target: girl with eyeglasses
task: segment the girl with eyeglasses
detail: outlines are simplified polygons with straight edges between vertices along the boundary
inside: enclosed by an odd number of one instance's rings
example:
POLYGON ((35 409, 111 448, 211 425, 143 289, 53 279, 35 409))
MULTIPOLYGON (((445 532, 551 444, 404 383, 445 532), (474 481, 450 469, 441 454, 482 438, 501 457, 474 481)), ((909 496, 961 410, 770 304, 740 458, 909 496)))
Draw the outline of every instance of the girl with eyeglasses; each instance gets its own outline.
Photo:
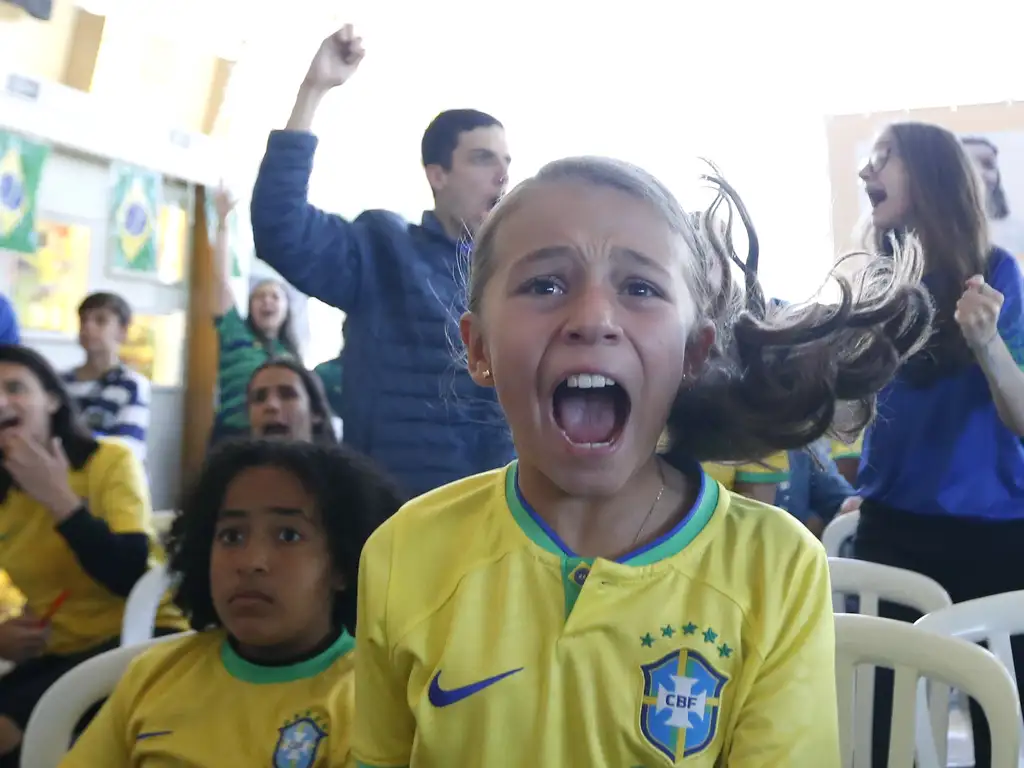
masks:
MULTIPOLYGON (((1024 572, 1017 563, 1024 546, 1024 446, 1024 290, 1020 268, 1011 254, 990 244, 983 187, 967 152, 954 134, 936 125, 900 122, 882 131, 860 175, 872 208, 871 222, 875 248, 890 251, 914 236, 924 251, 924 284, 935 302, 935 331, 928 344, 903 365, 897 377, 879 395, 878 416, 865 435, 857 484, 863 501, 855 551, 857 558, 920 572, 940 582, 956 602, 1024 588, 1024 572)), ((873 765, 885 765, 888 747, 893 673, 877 671, 873 765)), ((976 767, 990 766, 990 736, 980 708, 972 703, 976 767)), ((913 612, 883 603, 883 616, 915 620, 913 612)), ((1016 639, 1013 647, 1020 686, 1024 646, 1016 639)))

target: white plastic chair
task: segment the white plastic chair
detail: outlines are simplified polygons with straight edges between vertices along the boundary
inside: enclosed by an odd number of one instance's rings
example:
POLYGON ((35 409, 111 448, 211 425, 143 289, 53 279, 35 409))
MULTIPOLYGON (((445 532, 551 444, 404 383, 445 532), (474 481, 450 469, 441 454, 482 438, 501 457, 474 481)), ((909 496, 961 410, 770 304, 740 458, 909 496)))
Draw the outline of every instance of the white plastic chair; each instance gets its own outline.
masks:
POLYGON ((839 557, 842 545, 848 540, 855 535, 859 522, 860 512, 859 510, 835 516, 825 528, 822 534, 821 541, 829 557, 839 557))
POLYGON ((161 603, 172 582, 164 564, 159 564, 147 571, 136 583, 130 593, 125 605, 122 626, 121 645, 125 646, 145 642, 154 636, 156 617, 161 603))
POLYGON ((79 720, 93 705, 109 696, 132 659, 154 645, 182 636, 172 635, 129 646, 122 646, 87 660, 62 676, 40 699, 30 717, 24 733, 21 751, 21 768, 56 768, 67 752, 79 720))
MULTIPOLYGON (((878 616, 880 599, 911 608, 923 615, 952 605, 952 600, 944 588, 931 578, 912 571, 849 558, 828 558, 835 614, 845 614, 846 596, 857 595, 860 615, 878 616)), ((874 704, 875 670, 865 666, 857 671, 857 752, 865 754, 864 760, 869 761, 872 736, 872 720, 874 704)), ((863 762, 864 768, 869 768, 870 762, 863 762)))
MULTIPOLYGON (((975 643, 986 642, 989 650, 1003 665, 1012 679, 1017 680, 1010 642, 1011 635, 1024 634, 1024 591, 1015 591, 962 602, 927 614, 917 621, 916 625, 925 630, 975 643)), ((928 710, 930 714, 930 728, 936 747, 940 764, 944 766, 955 764, 950 758, 949 742, 950 724, 949 686, 932 684, 928 686, 928 710)), ((1017 723, 1022 730, 1022 748, 1024 748, 1024 723, 1017 723)), ((929 716, 919 708, 918 720, 929 716)), ((1024 766, 1024 754, 1020 754, 1019 763, 1024 766)), ((928 726, 918 723, 919 728, 928 726)))
POLYGON ((834 613, 845 613, 845 601, 840 595, 856 595, 859 599, 859 614, 877 616, 880 601, 886 601, 912 608, 923 614, 933 612, 952 605, 952 600, 944 588, 933 579, 913 571, 850 558, 840 558, 830 557, 828 561, 833 595, 834 613))
POLYGON ((865 694, 859 687, 859 665, 885 666, 894 670, 893 710, 888 768, 912 768, 916 754, 918 768, 941 768, 931 733, 919 733, 916 728, 917 686, 920 677, 936 680, 964 691, 980 703, 988 719, 992 736, 992 768, 1016 768, 1020 746, 1020 704, 1014 681, 1001 663, 986 650, 958 638, 946 637, 907 623, 872 616, 836 614, 836 666, 840 735, 843 768, 870 767, 870 741, 863 741, 860 701, 865 694))

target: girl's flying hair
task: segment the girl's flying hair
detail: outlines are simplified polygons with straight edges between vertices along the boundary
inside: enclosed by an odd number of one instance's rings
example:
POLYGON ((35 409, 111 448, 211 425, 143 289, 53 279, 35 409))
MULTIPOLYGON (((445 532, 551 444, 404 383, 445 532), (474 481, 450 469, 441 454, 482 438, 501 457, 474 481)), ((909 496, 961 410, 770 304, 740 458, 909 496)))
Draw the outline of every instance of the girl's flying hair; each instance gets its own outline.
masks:
POLYGON ((686 277, 698 322, 713 324, 716 338, 704 368, 682 382, 668 419, 665 456, 678 467, 693 461, 754 461, 782 450, 800 449, 831 430, 843 436, 857 433, 873 418, 876 393, 893 377, 903 361, 923 345, 930 331, 932 309, 928 293, 919 285, 922 271, 921 250, 911 237, 889 257, 877 257, 851 283, 832 272, 842 297, 835 305, 812 303, 767 309, 757 277, 759 246, 755 229, 738 194, 714 169, 703 178, 717 194, 706 212, 687 214, 664 184, 638 166, 595 156, 553 161, 502 199, 478 233, 473 249, 468 296, 468 310, 479 313, 486 284, 495 271, 494 246, 497 229, 530 190, 547 183, 574 182, 612 189, 649 203, 686 244, 692 256, 686 277), (746 231, 749 246, 741 259, 730 232, 736 214, 746 231), (849 401, 851 419, 834 426, 838 401, 849 401))

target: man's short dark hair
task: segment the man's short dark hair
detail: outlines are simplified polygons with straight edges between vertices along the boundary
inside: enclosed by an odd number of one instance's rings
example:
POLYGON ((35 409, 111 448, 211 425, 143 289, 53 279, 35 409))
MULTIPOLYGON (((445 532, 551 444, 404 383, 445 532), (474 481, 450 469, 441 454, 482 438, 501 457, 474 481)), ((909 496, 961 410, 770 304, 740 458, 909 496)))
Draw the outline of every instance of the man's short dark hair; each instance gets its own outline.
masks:
POLYGON ((118 294, 109 292, 97 292, 87 296, 79 305, 78 312, 81 321, 87 311, 102 309, 107 309, 117 317, 122 327, 126 328, 130 325, 132 317, 132 311, 126 300, 118 294))
POLYGON ((424 167, 437 164, 446 170, 450 170, 454 152, 461 133, 484 127, 503 127, 501 123, 491 115, 472 109, 455 109, 441 112, 430 122, 423 135, 421 145, 421 154, 424 167))

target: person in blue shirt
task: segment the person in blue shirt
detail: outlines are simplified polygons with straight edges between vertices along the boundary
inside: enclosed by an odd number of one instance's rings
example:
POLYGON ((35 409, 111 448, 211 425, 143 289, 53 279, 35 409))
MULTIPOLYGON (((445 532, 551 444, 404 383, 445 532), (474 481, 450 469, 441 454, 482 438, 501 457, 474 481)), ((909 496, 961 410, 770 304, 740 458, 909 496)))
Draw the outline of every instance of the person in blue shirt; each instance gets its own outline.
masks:
MULTIPOLYGON (((880 134, 860 174, 871 205, 876 249, 922 247, 925 283, 935 303, 935 332, 927 346, 909 360, 879 396, 877 417, 865 432, 858 482, 863 501, 854 552, 858 558, 921 572, 942 584, 955 602, 1024 588, 1024 569, 1018 563, 1024 544, 1024 370, 1024 282, 1018 262, 1007 252, 991 246, 986 222, 984 190, 958 137, 939 126, 917 123, 892 124, 880 134)), ((891 672, 880 670, 876 679, 874 765, 885 765, 891 709, 891 672)), ((983 713, 971 702, 977 768, 990 766, 991 743, 983 713)), ((1024 684, 1024 643, 1014 637, 1013 646, 1019 688, 1024 684)), ((914 613, 884 604, 883 615, 912 621, 914 613)))
POLYGON ((21 343, 20 332, 16 315, 10 302, 6 297, 0 294, 0 344, 15 345, 21 343))
POLYGON ((775 505, 787 511, 802 523, 819 538, 826 525, 838 514, 849 512, 859 507, 860 500, 851 485, 844 479, 830 455, 830 442, 827 438, 817 441, 805 449, 788 452, 790 474, 788 480, 779 485, 775 505))
POLYGON ((310 131, 317 107, 328 91, 345 83, 356 72, 365 52, 349 24, 323 41, 299 90, 287 129, 271 133, 253 193, 251 212, 256 252, 298 290, 346 312, 342 410, 345 442, 376 460, 415 495, 458 479, 504 465, 514 457, 511 437, 492 390, 476 386, 457 359, 458 321, 465 308, 463 279, 471 237, 504 192, 510 160, 503 127, 494 117, 472 109, 443 111, 428 126, 422 140, 422 163, 434 196, 434 207, 417 226, 388 211, 367 211, 352 221, 319 210, 306 201, 317 138, 310 131))

